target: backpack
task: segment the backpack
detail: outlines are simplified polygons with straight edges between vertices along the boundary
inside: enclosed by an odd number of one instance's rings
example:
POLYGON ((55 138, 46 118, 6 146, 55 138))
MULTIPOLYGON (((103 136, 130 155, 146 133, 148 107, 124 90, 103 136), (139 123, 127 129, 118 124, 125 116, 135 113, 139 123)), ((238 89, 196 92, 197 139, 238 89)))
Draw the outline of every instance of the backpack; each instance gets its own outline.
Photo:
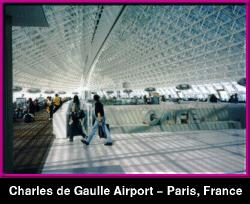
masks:
POLYGON ((79 119, 83 119, 85 116, 85 114, 83 110, 79 110, 77 113, 79 119))
POLYGON ((25 114, 24 117, 24 122, 27 123, 31 123, 33 120, 32 116, 30 115, 32 114, 27 113, 29 114, 25 114))
POLYGON ((71 115, 73 122, 77 122, 79 119, 83 119, 85 116, 85 114, 83 110, 79 110, 78 112, 72 112, 71 115))

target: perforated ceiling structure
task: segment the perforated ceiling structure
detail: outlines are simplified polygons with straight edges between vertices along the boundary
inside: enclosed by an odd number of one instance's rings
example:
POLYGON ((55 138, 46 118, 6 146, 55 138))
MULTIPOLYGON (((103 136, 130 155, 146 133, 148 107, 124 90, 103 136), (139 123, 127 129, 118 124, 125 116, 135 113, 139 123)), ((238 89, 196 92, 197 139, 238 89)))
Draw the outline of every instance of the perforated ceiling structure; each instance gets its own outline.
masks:
POLYGON ((185 5, 167 5, 163 6, 141 5, 114 6, 84 5, 63 6, 45 5, 44 12, 50 27, 13 27, 13 51, 14 85, 26 88, 32 88, 52 89, 56 91, 73 91, 81 87, 91 90, 119 90, 126 81, 131 89, 143 89, 147 87, 165 88, 175 86, 181 83, 187 83, 192 85, 223 82, 231 82, 236 81, 245 76, 246 20, 245 5, 185 5))

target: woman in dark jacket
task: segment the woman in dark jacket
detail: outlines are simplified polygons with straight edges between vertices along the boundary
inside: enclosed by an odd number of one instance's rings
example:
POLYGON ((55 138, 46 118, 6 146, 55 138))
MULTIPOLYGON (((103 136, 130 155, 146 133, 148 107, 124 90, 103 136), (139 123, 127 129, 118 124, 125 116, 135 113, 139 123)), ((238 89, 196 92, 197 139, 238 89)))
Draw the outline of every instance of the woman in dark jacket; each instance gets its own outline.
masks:
POLYGON ((70 140, 72 143, 74 135, 80 135, 83 137, 87 136, 83 133, 82 126, 80 120, 81 119, 83 119, 81 115, 80 114, 81 112, 80 107, 80 103, 79 99, 77 95, 75 95, 73 99, 72 107, 71 108, 71 116, 70 133, 70 140))

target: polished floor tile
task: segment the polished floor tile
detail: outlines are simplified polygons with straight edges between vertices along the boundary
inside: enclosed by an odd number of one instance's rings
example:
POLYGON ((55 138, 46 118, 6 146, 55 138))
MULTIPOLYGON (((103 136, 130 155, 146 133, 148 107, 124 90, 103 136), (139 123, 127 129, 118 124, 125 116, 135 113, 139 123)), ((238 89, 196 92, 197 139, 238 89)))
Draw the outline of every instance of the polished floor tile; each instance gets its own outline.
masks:
POLYGON ((246 169, 245 140, 245 130, 221 130, 217 131, 208 131, 170 132, 122 134, 112 134, 114 142, 113 146, 104 146, 104 140, 96 137, 91 145, 87 146, 83 145, 80 141, 81 137, 75 137, 73 144, 65 139, 56 139, 53 143, 49 151, 48 157, 43 169, 43 173, 72 173, 76 174, 83 173, 96 173, 100 174, 104 173, 141 173, 158 173, 162 174, 179 173, 211 173, 215 174, 224 173, 244 173, 246 169))

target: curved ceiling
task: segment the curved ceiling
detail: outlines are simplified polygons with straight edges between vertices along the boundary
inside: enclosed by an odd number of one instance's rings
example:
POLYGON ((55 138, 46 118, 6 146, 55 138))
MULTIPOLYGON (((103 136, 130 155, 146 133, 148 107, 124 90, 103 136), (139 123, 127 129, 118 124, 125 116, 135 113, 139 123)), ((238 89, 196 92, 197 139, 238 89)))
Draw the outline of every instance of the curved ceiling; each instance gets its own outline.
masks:
POLYGON ((49 27, 13 27, 13 63, 14 85, 26 88, 37 88, 70 91, 83 87, 92 90, 115 90, 122 89, 124 83, 129 84, 127 88, 140 89, 147 87, 157 87, 161 88, 175 86, 181 83, 195 84, 214 83, 221 81, 236 81, 245 76, 246 18, 245 5, 218 5, 214 6, 208 5, 169 5, 161 6, 143 5, 111 6, 90 5, 58 6, 47 5, 43 7, 49 27))

